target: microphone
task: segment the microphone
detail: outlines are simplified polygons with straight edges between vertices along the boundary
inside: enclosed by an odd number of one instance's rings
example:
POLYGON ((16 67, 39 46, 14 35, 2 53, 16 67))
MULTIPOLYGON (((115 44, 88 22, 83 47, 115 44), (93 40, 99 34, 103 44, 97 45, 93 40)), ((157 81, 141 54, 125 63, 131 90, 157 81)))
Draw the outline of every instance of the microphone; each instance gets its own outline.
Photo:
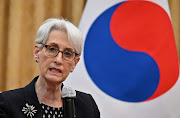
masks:
POLYGON ((76 94, 75 89, 74 91, 71 87, 65 86, 62 88, 62 93, 63 107, 63 117, 66 118, 75 118, 75 108, 74 101, 76 97, 76 94))

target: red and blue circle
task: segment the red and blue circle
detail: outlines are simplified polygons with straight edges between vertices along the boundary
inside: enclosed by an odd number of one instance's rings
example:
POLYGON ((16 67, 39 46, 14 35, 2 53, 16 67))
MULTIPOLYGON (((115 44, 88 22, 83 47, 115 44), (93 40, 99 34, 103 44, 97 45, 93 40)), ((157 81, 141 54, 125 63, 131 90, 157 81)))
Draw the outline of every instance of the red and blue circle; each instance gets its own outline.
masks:
POLYGON ((160 96, 166 92, 173 87, 177 80, 179 75, 179 66, 177 52, 174 37, 171 21, 168 15, 165 10, 156 4, 151 2, 139 0, 135 0, 129 1, 122 2, 113 6, 102 13, 93 23, 90 28, 86 37, 84 48, 84 59, 86 68, 89 75, 95 84, 104 92, 110 96, 119 100, 130 102, 139 102, 144 101, 151 100, 160 96))

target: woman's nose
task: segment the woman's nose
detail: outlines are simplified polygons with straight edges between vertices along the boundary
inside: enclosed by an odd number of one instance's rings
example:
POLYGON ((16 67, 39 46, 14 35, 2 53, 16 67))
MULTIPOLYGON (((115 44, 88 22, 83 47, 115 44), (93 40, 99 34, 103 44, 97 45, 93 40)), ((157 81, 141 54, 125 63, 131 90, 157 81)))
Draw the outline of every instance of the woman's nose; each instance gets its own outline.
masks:
POLYGON ((57 64, 61 64, 64 60, 63 58, 63 54, 60 50, 58 54, 56 57, 56 62, 57 64))

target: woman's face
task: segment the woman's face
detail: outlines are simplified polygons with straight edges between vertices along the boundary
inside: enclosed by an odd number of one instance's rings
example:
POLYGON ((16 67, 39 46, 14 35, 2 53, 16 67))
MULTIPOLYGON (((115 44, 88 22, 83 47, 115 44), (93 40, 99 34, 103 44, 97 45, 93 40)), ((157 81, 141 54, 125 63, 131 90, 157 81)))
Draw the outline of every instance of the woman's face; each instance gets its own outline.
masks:
MULTIPOLYGON (((60 51, 59 54, 55 57, 50 57, 45 53, 46 47, 43 47, 43 49, 39 50, 39 48, 35 47, 35 54, 33 55, 37 56, 39 61, 40 77, 41 78, 45 79, 47 81, 55 83, 60 83, 64 81, 67 77, 69 74, 70 71, 71 73, 74 69, 80 58, 78 56, 75 60, 71 61, 66 61, 62 58, 62 54, 60 51)), ((66 33, 62 31, 54 30, 49 34, 49 36, 46 45, 56 45, 59 49, 61 51, 68 50, 66 49, 73 51, 73 52, 75 51, 74 46, 70 43, 68 41, 68 37, 66 33)))

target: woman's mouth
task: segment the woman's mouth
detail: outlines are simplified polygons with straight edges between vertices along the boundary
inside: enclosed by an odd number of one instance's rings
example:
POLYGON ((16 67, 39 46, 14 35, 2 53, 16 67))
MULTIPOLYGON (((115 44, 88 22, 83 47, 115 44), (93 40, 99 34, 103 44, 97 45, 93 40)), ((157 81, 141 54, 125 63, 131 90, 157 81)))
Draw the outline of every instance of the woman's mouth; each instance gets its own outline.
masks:
POLYGON ((54 73, 61 73, 63 72, 59 69, 55 68, 50 68, 49 70, 54 73))

